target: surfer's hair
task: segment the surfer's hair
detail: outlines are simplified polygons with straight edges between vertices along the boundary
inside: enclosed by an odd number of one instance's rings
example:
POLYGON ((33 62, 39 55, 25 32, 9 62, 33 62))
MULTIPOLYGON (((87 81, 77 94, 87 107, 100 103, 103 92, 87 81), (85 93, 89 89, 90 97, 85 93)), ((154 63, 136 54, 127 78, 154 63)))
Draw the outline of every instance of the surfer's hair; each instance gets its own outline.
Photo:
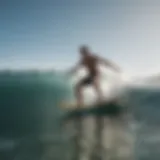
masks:
POLYGON ((83 52, 88 52, 90 50, 88 46, 87 45, 84 45, 80 46, 80 51, 83 52))

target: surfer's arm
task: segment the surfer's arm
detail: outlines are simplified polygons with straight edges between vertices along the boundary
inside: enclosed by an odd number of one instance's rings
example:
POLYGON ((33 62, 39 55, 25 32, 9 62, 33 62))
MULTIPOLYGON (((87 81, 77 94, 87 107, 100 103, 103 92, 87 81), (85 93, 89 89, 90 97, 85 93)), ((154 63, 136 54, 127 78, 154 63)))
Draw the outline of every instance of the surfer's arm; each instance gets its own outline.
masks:
POLYGON ((69 70, 68 74, 72 75, 73 74, 80 68, 82 64, 81 63, 80 61, 79 63, 78 63, 73 67, 69 70))
POLYGON ((120 66, 119 68, 117 65, 110 61, 110 60, 99 57, 97 57, 100 62, 101 63, 105 65, 106 67, 110 67, 111 68, 117 72, 121 72, 120 66))

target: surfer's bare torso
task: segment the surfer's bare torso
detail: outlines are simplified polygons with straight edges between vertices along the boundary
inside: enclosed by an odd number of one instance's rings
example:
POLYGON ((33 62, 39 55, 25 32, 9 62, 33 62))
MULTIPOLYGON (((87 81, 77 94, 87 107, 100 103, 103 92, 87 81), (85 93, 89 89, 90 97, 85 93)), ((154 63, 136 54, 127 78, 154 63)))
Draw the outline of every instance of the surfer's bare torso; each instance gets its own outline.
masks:
POLYGON ((81 64, 86 68, 90 75, 91 73, 91 75, 94 74, 95 75, 96 74, 97 76, 98 72, 98 66, 97 68, 98 64, 98 60, 96 56, 94 55, 88 55, 90 56, 83 57, 81 60, 81 64))

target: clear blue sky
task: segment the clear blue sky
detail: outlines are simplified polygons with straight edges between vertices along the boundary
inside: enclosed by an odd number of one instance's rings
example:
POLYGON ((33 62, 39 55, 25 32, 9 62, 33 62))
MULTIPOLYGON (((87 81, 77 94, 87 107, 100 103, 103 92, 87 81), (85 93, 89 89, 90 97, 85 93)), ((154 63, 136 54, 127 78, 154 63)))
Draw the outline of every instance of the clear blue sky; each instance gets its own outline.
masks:
POLYGON ((79 44, 88 44, 93 50, 95 52, 118 63, 127 72, 135 74, 154 72, 158 72, 160 69, 160 12, 160 3, 153 0, 104 0, 25 0, 7 0, 0 3, 0 68, 46 68, 55 67, 60 68, 67 67, 76 62, 78 57, 77 51, 79 44))

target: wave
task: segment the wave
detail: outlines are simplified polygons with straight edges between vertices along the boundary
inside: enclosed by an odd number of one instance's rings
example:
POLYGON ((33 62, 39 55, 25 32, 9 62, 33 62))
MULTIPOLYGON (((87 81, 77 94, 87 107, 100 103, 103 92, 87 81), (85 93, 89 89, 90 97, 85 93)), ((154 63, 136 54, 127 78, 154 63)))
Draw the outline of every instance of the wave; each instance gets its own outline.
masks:
MULTIPOLYGON (((60 101, 73 98, 70 80, 65 77, 62 73, 54 72, 40 72, 34 71, 20 72, 4 71, 0 73, 0 137, 4 142, 0 141, 1 146, 0 149, 0 160, 37 160, 42 159, 49 160, 45 157, 51 157, 58 160, 67 159, 70 149, 73 153, 71 142, 68 138, 67 131, 61 128, 61 118, 67 114, 58 107, 60 101), (68 147, 70 143, 71 148, 68 147)), ((158 151, 152 149, 154 145, 160 147, 160 144, 151 138, 149 138, 160 133, 159 128, 160 120, 159 115, 160 109, 159 105, 160 103, 160 90, 145 87, 141 88, 127 86, 120 95, 121 99, 127 100, 127 103, 134 118, 134 123, 130 123, 130 126, 140 126, 140 127, 137 133, 138 144, 135 144, 136 148, 136 157, 140 158, 153 159, 160 156, 158 151), (146 155, 147 150, 152 156, 146 155), (139 142, 144 142, 140 144, 139 142), (146 140, 150 139, 150 141, 146 140)), ((89 94, 87 98, 91 98, 89 94)), ((130 138, 128 139, 132 140, 135 138, 130 138)), ((119 133, 122 130, 118 130, 119 133)))

